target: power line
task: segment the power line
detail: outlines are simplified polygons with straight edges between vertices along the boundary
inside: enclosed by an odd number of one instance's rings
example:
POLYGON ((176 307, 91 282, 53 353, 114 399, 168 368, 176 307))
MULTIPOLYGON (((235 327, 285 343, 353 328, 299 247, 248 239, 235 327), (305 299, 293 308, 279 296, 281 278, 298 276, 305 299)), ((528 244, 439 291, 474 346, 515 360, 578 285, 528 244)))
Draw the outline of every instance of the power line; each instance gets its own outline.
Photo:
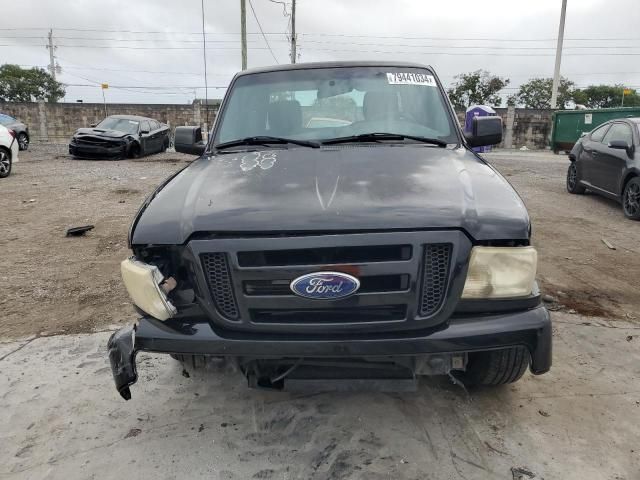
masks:
POLYGON ((255 19, 259 29, 270 52, 276 64, 280 64, 279 63, 274 53, 264 32, 257 15, 254 8, 251 0, 249 0, 249 5, 251 9, 253 15, 255 19))
MULTIPOLYGON (((117 46, 101 45, 62 45, 58 44, 57 47, 72 48, 103 49, 117 49, 140 50, 200 50, 200 47, 180 47, 144 46, 136 47, 115 45, 117 46)), ((39 47, 46 46, 46 44, 31 44, 27 45, 15 44, 0 44, 0 47, 39 47)), ((211 47, 211 49, 220 50, 238 50, 240 47, 211 47)), ((250 49, 257 50, 267 50, 267 47, 249 47, 250 49)))
MULTIPOLYGON (((314 51, 321 51, 343 53, 368 53, 401 54, 446 55, 457 56, 483 56, 540 57, 554 56, 553 54, 541 53, 505 53, 483 52, 451 52, 437 51, 421 52, 402 50, 393 50, 361 49, 357 50, 349 49, 338 49, 306 47, 307 50, 314 51)), ((179 47, 137 46, 133 47, 129 46, 89 45, 74 45, 58 44, 57 47, 68 48, 99 49, 153 50, 159 50, 163 51, 172 50, 200 50, 200 47, 179 47)), ((566 56, 640 56, 640 52, 634 53, 600 52, 592 53, 567 53, 566 56)), ((47 44, 32 44, 28 45, 12 44, 0 44, 0 47, 42 47, 47 44)), ((218 50, 237 50, 241 47, 231 47, 211 47, 211 49, 218 50)), ((253 50, 270 50, 270 47, 247 47, 253 50)), ((423 46, 423 48, 451 48, 449 47, 427 46, 423 46)), ((391 47, 394 45, 383 45, 391 47)))
MULTIPOLYGON (((420 36, 394 35, 379 35, 334 33, 322 32, 306 32, 297 34, 303 36, 337 37, 358 38, 398 39, 409 40, 438 40, 483 41, 524 42, 556 41, 557 37, 520 38, 506 37, 474 37, 420 36)), ((149 34, 180 35, 201 35, 200 31, 155 31, 133 30, 66 28, 53 28, 58 31, 81 32, 108 33, 149 34)), ((581 41, 639 41, 640 37, 568 37, 564 40, 581 41)), ((0 28, 0 31, 47 31, 51 27, 16 27, 14 28, 0 28)), ((247 32, 248 35, 283 35, 283 32, 247 32)), ((208 35, 239 35, 239 32, 209 32, 208 35)), ((283 4, 286 2, 273 1, 273 3, 279 3, 283 4)))
MULTIPOLYGON (((385 43, 361 42, 345 42, 350 45, 359 46, 392 47, 426 48, 465 49, 510 50, 554 50, 556 47, 534 46, 527 46, 523 47, 513 46, 489 45, 435 45, 413 44, 385 43)), ((136 42, 151 42, 155 44, 159 42, 168 42, 172 44, 199 44, 203 40, 182 40, 160 39, 136 39, 77 37, 70 37, 56 36, 56 39, 92 41, 102 41, 123 42, 127 43, 136 42)), ((583 45, 566 46, 563 50, 577 49, 634 49, 640 47, 631 45, 597 45, 593 46, 583 45)), ((206 42, 217 44, 236 44, 237 40, 209 40, 206 42)), ((319 44, 335 45, 335 42, 319 40, 305 40, 306 43, 319 44)), ((0 37, 0 38, 11 39, 43 39, 47 37, 36 36, 22 37, 0 37)), ((151 48, 166 49, 171 47, 160 46, 154 45, 153 47, 149 46, 142 46, 138 48, 151 48)), ((65 45, 69 47, 90 48, 94 45, 65 45)), ((96 48, 123 48, 118 46, 95 45, 96 48)), ((270 44, 264 33, 263 38, 272 54, 274 54, 270 44)), ((14 46, 38 46, 38 44, 23 44, 19 43, 14 46)), ((272 39, 272 41, 288 42, 288 39, 272 39)))

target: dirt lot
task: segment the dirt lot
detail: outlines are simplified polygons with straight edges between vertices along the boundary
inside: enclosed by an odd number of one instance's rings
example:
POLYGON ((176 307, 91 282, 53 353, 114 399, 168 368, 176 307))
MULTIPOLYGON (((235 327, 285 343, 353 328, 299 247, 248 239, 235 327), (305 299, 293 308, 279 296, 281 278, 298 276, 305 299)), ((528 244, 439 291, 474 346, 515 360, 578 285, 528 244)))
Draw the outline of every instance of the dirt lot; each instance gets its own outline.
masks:
POLYGON ((170 153, 144 160, 115 162, 73 161, 58 147, 34 146, 15 167, 14 175, 0 182, 3 204, 0 225, 0 312, 0 478, 25 479, 207 478, 217 480, 274 479, 541 480, 635 480, 640 478, 640 357, 639 294, 638 232, 640 224, 625 220, 616 204, 592 196, 574 197, 563 192, 565 158, 539 153, 491 154, 491 161, 506 174, 524 198, 533 217, 534 239, 540 251, 540 278, 547 293, 554 296, 554 365, 550 373, 536 378, 528 373, 518 383, 502 388, 467 391, 445 378, 423 379, 416 393, 280 393, 249 390, 239 372, 214 369, 187 372, 168 356, 142 353, 138 356, 139 381, 132 389, 133 399, 125 404, 114 389, 105 349, 109 328, 130 320, 132 311, 119 280, 118 262, 127 255, 126 234, 130 220, 145 195, 167 175, 184 165, 189 158, 170 153), (86 237, 65 238, 65 228, 88 223, 96 226, 86 237), (611 251, 600 239, 604 238, 617 248, 611 251))
MULTIPOLYGON (((61 145, 33 145, 29 151, 23 153, 11 176, 0 183, 3 205, 0 221, 0 280, 3 285, 0 307, 4 313, 0 328, 0 338, 16 338, 32 335, 87 332, 129 321, 133 312, 119 277, 119 262, 128 255, 126 240, 129 224, 139 205, 158 183, 177 169, 183 168, 192 157, 169 152, 144 159, 108 162, 72 160, 61 145), (65 238, 67 227, 92 224, 96 227, 84 237, 65 238)), ((488 158, 513 184, 522 196, 532 215, 534 238, 540 255, 539 278, 544 291, 558 300, 553 308, 611 319, 638 320, 640 308, 640 262, 639 223, 626 220, 617 204, 594 195, 572 196, 564 191, 565 157, 548 154, 515 152, 491 154, 488 158), (617 249, 610 250, 601 239, 605 239, 617 249)))
POLYGON ((0 327, 0 338, 90 331, 126 321, 132 314, 127 295, 119 279, 119 262, 128 256, 127 232, 132 218, 145 197, 165 178, 178 169, 183 168, 194 157, 173 153, 160 154, 138 160, 108 161, 73 160, 62 145, 32 145, 28 152, 23 152, 11 175, 0 183, 3 206, 0 222, 0 279, 4 285, 0 305, 4 315, 0 327), (96 228, 83 237, 65 237, 67 227, 94 224, 96 228))

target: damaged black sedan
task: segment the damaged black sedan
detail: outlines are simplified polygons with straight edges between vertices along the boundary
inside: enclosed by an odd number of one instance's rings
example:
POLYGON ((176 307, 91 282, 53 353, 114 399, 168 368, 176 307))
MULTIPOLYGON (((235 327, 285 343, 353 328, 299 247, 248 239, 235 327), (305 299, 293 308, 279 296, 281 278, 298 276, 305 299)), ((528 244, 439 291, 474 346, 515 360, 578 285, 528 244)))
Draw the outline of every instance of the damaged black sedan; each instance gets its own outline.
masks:
POLYGON ((100 123, 89 128, 81 128, 76 131, 69 144, 69 153, 75 157, 86 158, 134 158, 164 151, 168 148, 170 141, 170 130, 169 126, 150 118, 130 115, 114 115, 106 118, 100 123))

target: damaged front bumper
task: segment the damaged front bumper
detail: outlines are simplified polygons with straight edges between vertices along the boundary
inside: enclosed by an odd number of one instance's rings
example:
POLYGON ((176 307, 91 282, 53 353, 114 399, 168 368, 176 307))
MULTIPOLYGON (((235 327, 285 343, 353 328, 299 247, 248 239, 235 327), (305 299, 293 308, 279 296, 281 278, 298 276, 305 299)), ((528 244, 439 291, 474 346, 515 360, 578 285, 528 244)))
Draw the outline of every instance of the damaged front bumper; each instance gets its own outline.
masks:
POLYGON ((137 381, 137 373, 135 361, 136 350, 134 345, 135 341, 136 325, 130 325, 119 330, 112 334, 108 342, 108 352, 113 375, 117 390, 125 400, 129 400, 131 396, 129 387, 137 381))
POLYGON ((174 320, 163 322, 151 317, 142 317, 136 325, 124 327, 112 335, 108 343, 109 356, 116 387, 121 396, 127 400, 131 398, 130 387, 138 380, 135 358, 138 351, 193 355, 205 355, 229 357, 249 357, 269 359, 288 358, 328 358, 410 356, 440 353, 461 353, 490 350, 519 345, 525 345, 531 354, 531 373, 542 374, 550 370, 552 359, 551 321, 546 309, 541 306, 525 311, 475 317, 467 316, 452 319, 442 328, 427 331, 398 333, 388 335, 364 333, 357 337, 335 338, 300 336, 278 337, 236 332, 216 332, 206 320, 197 323, 174 320))
POLYGON ((119 143, 117 144, 95 145, 90 145, 73 142, 69 144, 69 154, 76 157, 87 158, 119 158, 117 157, 125 158, 127 151, 127 145, 119 143))

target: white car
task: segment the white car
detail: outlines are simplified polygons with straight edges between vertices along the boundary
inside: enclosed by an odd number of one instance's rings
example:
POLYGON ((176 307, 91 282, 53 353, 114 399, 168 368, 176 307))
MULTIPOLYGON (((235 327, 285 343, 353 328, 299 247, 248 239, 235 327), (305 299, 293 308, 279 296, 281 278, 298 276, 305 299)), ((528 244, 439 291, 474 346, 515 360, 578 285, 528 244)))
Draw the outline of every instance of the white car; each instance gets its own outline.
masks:
POLYGON ((11 171, 12 164, 17 162, 18 160, 19 145, 14 131, 0 125, 0 178, 8 177, 11 171))

